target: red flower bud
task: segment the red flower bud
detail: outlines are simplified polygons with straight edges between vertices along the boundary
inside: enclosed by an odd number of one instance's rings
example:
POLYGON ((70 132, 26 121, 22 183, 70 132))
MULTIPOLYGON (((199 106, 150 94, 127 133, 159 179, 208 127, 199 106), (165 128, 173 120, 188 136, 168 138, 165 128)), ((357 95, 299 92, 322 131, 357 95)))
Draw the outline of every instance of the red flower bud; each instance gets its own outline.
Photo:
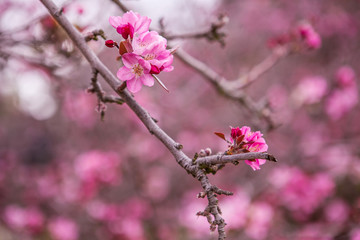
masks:
POLYGON ((113 48, 115 46, 115 42, 112 40, 106 40, 105 43, 106 46, 110 48, 113 48))

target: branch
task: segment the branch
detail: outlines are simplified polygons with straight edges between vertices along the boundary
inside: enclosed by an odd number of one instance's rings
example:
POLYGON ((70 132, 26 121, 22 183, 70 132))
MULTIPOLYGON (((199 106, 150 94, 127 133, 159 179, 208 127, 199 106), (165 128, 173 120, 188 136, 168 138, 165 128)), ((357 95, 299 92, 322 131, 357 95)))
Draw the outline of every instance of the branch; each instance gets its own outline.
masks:
MULTIPOLYGON (((205 173, 197 164, 193 164, 192 159, 190 158, 182 152, 182 145, 176 142, 163 130, 158 126, 148 112, 138 104, 127 90, 122 88, 123 83, 119 81, 91 50, 87 45, 84 38, 62 14, 62 11, 50 0, 40 0, 50 13, 69 36, 75 45, 77 46, 94 70, 94 74, 97 75, 97 71, 111 87, 139 118, 149 131, 152 134, 162 142, 175 158, 176 162, 190 174, 200 181, 208 199, 208 211, 214 218, 210 227, 212 231, 217 227, 219 236, 218 239, 223 240, 226 238, 225 229, 226 224, 224 220, 221 216, 221 213, 216 196, 221 193, 228 195, 231 195, 231 193, 220 189, 210 184, 208 177, 205 173)), ((120 2, 113 0, 116 4, 116 2, 121 5, 120 2)))
POLYGON ((203 157, 199 157, 195 162, 199 165, 212 166, 210 165, 221 164, 232 163, 236 161, 244 160, 265 159, 269 161, 277 162, 277 159, 272 155, 268 153, 264 152, 248 152, 250 153, 245 153, 230 155, 226 155, 222 154, 214 155, 203 157))
POLYGON ((130 10, 126 7, 126 6, 122 4, 120 0, 110 0, 113 2, 125 13, 126 12, 130 10))
MULTIPOLYGON (((187 65, 192 68, 205 78, 218 92, 220 94, 227 98, 240 104, 244 107, 251 112, 256 114, 260 118, 264 119, 267 123, 270 129, 276 128, 276 125, 270 114, 270 111, 265 107, 255 103, 252 99, 239 89, 234 88, 233 85, 241 85, 243 80, 239 80, 240 84, 228 80, 214 71, 208 66, 202 62, 193 57, 184 51, 179 49, 174 53, 181 61, 187 65)), ((277 61, 272 60, 273 64, 269 64, 271 60, 265 61, 262 67, 254 68, 255 72, 251 75, 259 76, 272 67, 280 58, 277 59, 277 61)), ((258 78, 254 78, 251 82, 253 82, 258 78)))

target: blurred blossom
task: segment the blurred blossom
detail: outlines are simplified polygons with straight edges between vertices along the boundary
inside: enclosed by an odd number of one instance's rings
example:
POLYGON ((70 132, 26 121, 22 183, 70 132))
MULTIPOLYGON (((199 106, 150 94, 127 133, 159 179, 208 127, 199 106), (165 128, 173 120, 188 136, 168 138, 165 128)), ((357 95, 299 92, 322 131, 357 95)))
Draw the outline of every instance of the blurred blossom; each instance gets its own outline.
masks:
POLYGON ((64 100, 64 104, 63 108, 65 116, 66 116, 71 120, 75 122, 79 127, 91 128, 95 124, 97 116, 95 109, 97 105, 95 96, 87 93, 83 91, 73 92, 68 91, 65 96, 64 100))
POLYGON ((313 224, 309 224, 307 225, 296 234, 295 240, 332 240, 331 235, 329 232, 329 229, 323 229, 323 227, 319 224, 315 223, 313 224))
POLYGON ((332 5, 325 13, 324 11, 319 19, 318 27, 319 25, 319 31, 324 35, 328 37, 331 36, 338 36, 342 38, 349 37, 354 37, 359 30, 357 26, 356 18, 347 12, 344 11, 344 9, 337 6, 332 5))
POLYGON ((253 239, 257 240, 261 240, 267 238, 267 235, 270 228, 271 227, 274 215, 274 211, 273 207, 269 204, 265 202, 255 202, 257 203, 253 203, 248 211, 248 222, 246 227, 245 228, 245 233, 250 237, 253 239))
POLYGON ((198 191, 194 191, 189 191, 182 200, 181 208, 178 209, 178 213, 177 215, 179 219, 178 221, 189 230, 189 233, 195 237, 205 237, 210 235, 209 224, 205 216, 197 216, 196 213, 200 211, 204 211, 207 205, 206 199, 198 199, 196 198, 198 191))
POLYGON ((325 108, 327 113, 333 121, 340 119, 342 117, 357 105, 359 95, 355 79, 355 73, 351 67, 347 66, 343 66, 337 71, 336 75, 336 79, 338 84, 338 88, 333 91, 328 98, 326 104, 325 108))
POLYGON ((119 238, 117 239, 146 240, 144 230, 142 223, 139 219, 130 217, 124 217, 119 220, 109 223, 108 226, 109 229, 112 234, 119 236, 119 238))
POLYGON ((349 148, 345 145, 333 145, 335 146, 330 146, 320 151, 320 155, 319 159, 322 166, 324 166, 327 170, 329 174, 336 176, 341 176, 347 173, 351 169, 351 165, 353 161, 353 157, 349 148))
POLYGON ((5 208, 4 215, 4 220, 10 227, 15 229, 16 230, 26 230, 32 233, 35 233, 41 231, 43 227, 44 221, 44 216, 42 212, 41 213, 39 209, 33 207, 27 208, 22 208, 15 205, 10 205, 5 208))
POLYGON ((147 179, 145 183, 145 191, 150 198, 154 200, 163 200, 167 196, 169 192, 169 188, 170 178, 166 170, 166 169, 158 167, 154 167, 150 169, 148 169, 148 173, 146 179, 147 179))
POLYGON ((76 173, 82 181, 86 182, 90 182, 99 181, 105 183, 115 183, 120 177, 120 171, 118 171, 118 167, 120 163, 119 159, 116 153, 112 152, 103 152, 94 150, 92 151, 86 152, 78 156, 75 160, 74 167, 76 173))
POLYGON ((268 97, 268 100, 271 107, 276 110, 279 110, 283 108, 286 108, 288 97, 288 93, 286 88, 280 85, 273 85, 269 90, 267 93, 268 97))
POLYGON ((350 233, 350 240, 360 240, 360 228, 357 228, 353 229, 350 233))
POLYGON ((240 189, 237 189, 234 193, 234 197, 229 197, 222 200, 220 206, 222 213, 223 218, 226 219, 227 223, 227 227, 231 229, 239 229, 244 226, 247 221, 247 213, 250 206, 250 196, 244 191, 240 189))
POLYGON ((327 92, 327 83, 326 79, 320 76, 315 76, 302 79, 291 95, 297 105, 299 106, 305 104, 312 104, 320 102, 327 92))
MULTIPOLYGON (((306 157, 314 156, 318 154, 319 152, 322 153, 322 151, 320 151, 324 145, 325 143, 326 138, 322 132, 318 130, 312 128, 309 132, 305 132, 302 137, 300 144, 302 151, 306 157)), ((313 160, 309 158, 305 158, 311 161, 313 160)), ((328 156, 328 154, 325 155, 328 156)))
POLYGON ((50 219, 48 225, 48 229, 51 235, 54 239, 55 240, 74 240, 78 239, 79 232, 77 224, 72 220, 64 217, 55 217, 57 218, 50 219))
POLYGON ((302 221, 307 219, 307 217, 311 214, 322 204, 325 199, 333 193, 334 187, 334 181, 327 175, 322 173, 318 173, 312 176, 306 174, 296 167, 288 168, 277 169, 274 173, 272 177, 274 185, 279 187, 281 197, 280 202, 291 211, 295 219, 302 221), (280 184, 276 180, 281 179, 280 184), (285 175, 285 177, 281 177, 278 175, 285 175))
POLYGON ((347 66, 342 66, 344 67, 339 68, 336 74, 336 78, 337 82, 341 88, 352 87, 356 87, 355 77, 355 73, 353 69, 351 67, 347 66))
POLYGON ((308 48, 313 49, 317 49, 321 47, 321 39, 319 35, 310 24, 306 22, 307 23, 303 23, 298 26, 298 31, 300 35, 304 41, 308 48))
POLYGON ((346 221, 348 219, 350 212, 349 206, 342 200, 340 199, 336 199, 332 201, 325 207, 325 217, 328 222, 333 223, 342 223, 346 221))
POLYGON ((89 215, 93 218, 97 220, 104 221, 110 221, 115 220, 119 212, 117 206, 113 204, 108 204, 103 202, 99 200, 95 200, 90 202, 86 205, 86 210, 89 215))
POLYGON ((328 99, 327 99, 325 108, 327 113, 331 119, 335 121, 340 119, 341 118, 352 109, 353 109, 358 102, 358 93, 357 89, 353 88, 347 88, 345 89, 337 89, 332 92, 328 99))

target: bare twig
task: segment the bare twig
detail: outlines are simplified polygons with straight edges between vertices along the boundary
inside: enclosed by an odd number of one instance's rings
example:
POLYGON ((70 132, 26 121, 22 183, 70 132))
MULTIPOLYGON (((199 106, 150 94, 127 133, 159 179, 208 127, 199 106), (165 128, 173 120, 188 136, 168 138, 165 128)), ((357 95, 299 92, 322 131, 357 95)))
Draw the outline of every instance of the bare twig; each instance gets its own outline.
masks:
POLYGON ((195 162, 199 165, 209 166, 217 164, 231 163, 235 161, 244 160, 265 159, 269 161, 277 162, 277 159, 272 155, 268 153, 264 152, 251 152, 247 153, 244 153, 232 155, 226 155, 222 154, 214 155, 203 157, 199 157, 195 162))
POLYGON ((101 30, 95 30, 91 32, 86 36, 85 37, 85 41, 87 42, 93 40, 97 41, 98 40, 98 36, 99 36, 103 39, 106 40, 106 37, 103 30, 99 29, 101 30))
POLYGON ((167 34, 162 23, 162 21, 160 25, 162 29, 162 34, 167 40, 182 39, 206 39, 209 41, 215 41, 220 42, 221 46, 225 46, 225 42, 224 40, 226 36, 225 32, 220 32, 220 31, 228 22, 228 18, 225 14, 220 14, 218 17, 217 21, 212 23, 211 26, 208 30, 201 32, 195 33, 191 33, 175 35, 167 34))
POLYGON ((120 105, 124 103, 124 100, 118 97, 112 96, 113 95, 107 96, 106 96, 100 84, 97 79, 98 71, 94 69, 93 72, 93 76, 91 79, 91 87, 88 91, 96 94, 99 100, 100 101, 104 103, 115 103, 120 104, 120 105))

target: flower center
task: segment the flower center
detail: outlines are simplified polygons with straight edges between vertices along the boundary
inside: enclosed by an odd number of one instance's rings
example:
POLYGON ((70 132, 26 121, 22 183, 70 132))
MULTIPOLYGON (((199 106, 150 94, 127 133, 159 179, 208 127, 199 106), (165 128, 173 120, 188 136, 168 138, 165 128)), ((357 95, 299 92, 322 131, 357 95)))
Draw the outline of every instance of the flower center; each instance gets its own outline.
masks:
POLYGON ((133 73, 137 76, 139 77, 140 76, 143 74, 143 68, 138 64, 136 64, 132 69, 133 73))
POLYGON ((153 54, 148 54, 143 58, 146 60, 151 60, 155 58, 155 55, 153 54))

